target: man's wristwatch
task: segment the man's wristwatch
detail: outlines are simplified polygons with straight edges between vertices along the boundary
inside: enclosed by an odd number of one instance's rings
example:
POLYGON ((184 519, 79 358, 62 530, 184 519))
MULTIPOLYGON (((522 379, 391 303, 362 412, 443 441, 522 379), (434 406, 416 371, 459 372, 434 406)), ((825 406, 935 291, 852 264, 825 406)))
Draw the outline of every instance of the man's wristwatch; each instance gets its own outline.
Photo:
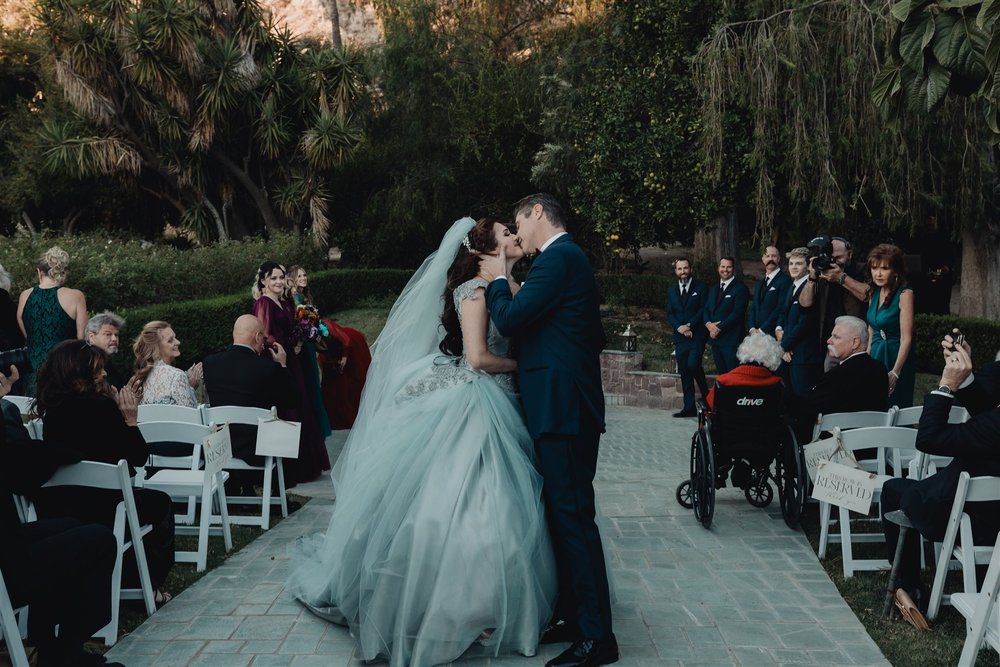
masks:
POLYGON ((938 392, 947 394, 953 397, 954 393, 950 387, 946 384, 942 384, 935 390, 938 392))
POLYGON ((839 275, 838 283, 840 286, 844 286, 847 277, 846 273, 841 273, 840 277, 839 275))

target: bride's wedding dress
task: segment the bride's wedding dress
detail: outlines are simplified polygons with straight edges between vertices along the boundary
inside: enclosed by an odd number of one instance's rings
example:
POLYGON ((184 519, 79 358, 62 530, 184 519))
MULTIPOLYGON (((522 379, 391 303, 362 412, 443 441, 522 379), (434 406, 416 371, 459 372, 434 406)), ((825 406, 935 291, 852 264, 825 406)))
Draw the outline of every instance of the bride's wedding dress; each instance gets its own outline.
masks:
MULTIPOLYGON (((362 660, 387 659, 392 666, 444 664, 465 655, 534 654, 556 593, 556 574, 541 501, 541 478, 533 465, 533 443, 526 430, 510 374, 490 374, 469 368, 465 360, 434 353, 445 270, 472 222, 466 219, 453 225, 435 258, 432 254, 399 299, 377 344, 359 419, 335 468, 336 506, 327 532, 298 540, 291 548, 290 591, 316 614, 349 627, 362 660)), ((456 309, 466 298, 481 298, 485 281, 472 280, 455 289, 456 309)), ((492 354, 509 356, 509 343, 489 323, 487 343, 492 354)))

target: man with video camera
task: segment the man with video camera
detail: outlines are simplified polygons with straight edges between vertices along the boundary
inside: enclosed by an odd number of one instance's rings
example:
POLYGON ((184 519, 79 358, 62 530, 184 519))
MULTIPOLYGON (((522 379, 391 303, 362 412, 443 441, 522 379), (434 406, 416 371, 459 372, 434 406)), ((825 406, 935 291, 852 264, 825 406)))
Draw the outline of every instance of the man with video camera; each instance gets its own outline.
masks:
MULTIPOLYGON (((810 255, 809 264, 809 284, 800 292, 799 303, 802 308, 809 308, 818 305, 820 343, 824 342, 830 337, 837 318, 843 315, 851 315, 864 320, 866 316, 868 287, 864 275, 864 266, 852 261, 853 250, 850 242, 841 237, 833 237, 822 234, 807 243, 810 255)), ((824 370, 828 370, 837 364, 837 360, 828 354, 824 364, 824 370)))

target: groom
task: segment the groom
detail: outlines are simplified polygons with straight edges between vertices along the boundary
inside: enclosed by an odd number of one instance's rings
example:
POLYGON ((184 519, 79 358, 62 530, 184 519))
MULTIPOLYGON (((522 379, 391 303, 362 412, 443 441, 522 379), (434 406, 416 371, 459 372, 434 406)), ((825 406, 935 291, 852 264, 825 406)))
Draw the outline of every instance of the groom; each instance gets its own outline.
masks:
POLYGON ((514 211, 520 242, 527 253, 538 253, 517 296, 513 296, 504 275, 506 258, 503 246, 498 256, 484 256, 480 271, 491 281, 486 293, 491 319, 503 335, 517 337, 519 342, 518 369, 521 394, 529 432, 534 439, 559 577, 559 591, 554 617, 540 639, 541 643, 573 642, 569 649, 547 663, 547 667, 587 667, 617 662, 619 656, 617 643, 612 631, 610 601, 605 560, 595 516, 593 480, 595 476, 600 436, 604 429, 604 406, 599 357, 605 343, 596 282, 588 258, 565 231, 564 212, 558 201, 549 194, 535 194, 517 202, 514 211))

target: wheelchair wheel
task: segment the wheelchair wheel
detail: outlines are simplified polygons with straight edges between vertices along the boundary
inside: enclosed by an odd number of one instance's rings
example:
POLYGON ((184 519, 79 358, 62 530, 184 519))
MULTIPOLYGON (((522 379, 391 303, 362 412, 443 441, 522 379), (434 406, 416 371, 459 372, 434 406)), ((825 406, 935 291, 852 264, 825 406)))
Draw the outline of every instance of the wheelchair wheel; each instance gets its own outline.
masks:
POLYGON ((775 463, 779 500, 784 520, 790 528, 797 529, 801 515, 805 492, 805 473, 804 456, 801 449, 798 445, 793 432, 789 429, 789 442, 783 444, 775 463))
POLYGON ((699 429, 692 438, 691 476, 690 482, 691 488, 691 499, 696 519, 706 528, 710 527, 713 519, 715 498, 714 458, 711 441, 703 429, 699 429))
POLYGON ((675 492, 675 496, 678 503, 683 507, 687 509, 693 509, 693 490, 690 478, 679 484, 675 492))
POLYGON ((754 469, 752 473, 752 479, 750 484, 744 491, 747 501, 752 505, 759 508, 767 507, 773 501, 773 490, 768 481, 768 474, 754 469))

